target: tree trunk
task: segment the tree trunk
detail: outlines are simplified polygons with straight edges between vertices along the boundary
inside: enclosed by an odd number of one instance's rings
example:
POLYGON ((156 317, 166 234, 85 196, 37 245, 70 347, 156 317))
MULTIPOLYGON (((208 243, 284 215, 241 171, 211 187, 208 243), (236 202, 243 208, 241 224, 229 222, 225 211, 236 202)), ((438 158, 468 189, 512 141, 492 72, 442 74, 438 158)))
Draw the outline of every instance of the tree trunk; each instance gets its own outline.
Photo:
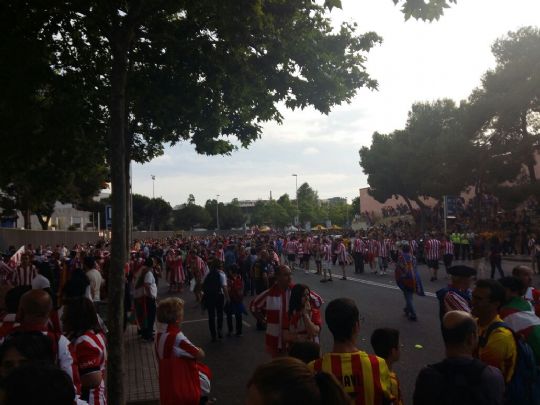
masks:
POLYGON ((420 209, 420 229, 423 234, 425 232, 426 224, 426 214, 427 206, 421 201, 420 197, 416 197, 412 200, 416 202, 420 209))
POLYGON ((37 212, 35 213, 40 224, 42 228, 42 230, 48 230, 48 226, 50 218, 51 218, 51 214, 42 214, 37 212))
POLYGON ((127 81, 127 47, 124 39, 117 36, 115 43, 111 44, 113 56, 111 75, 111 127, 109 137, 112 193, 111 198, 113 216, 112 223, 112 230, 111 265, 109 274, 108 307, 107 319, 109 331, 107 373, 108 403, 112 405, 121 405, 125 404, 123 319, 124 307, 124 266, 127 260, 126 206, 127 208, 126 193, 127 174, 126 169, 126 140, 125 119, 126 101, 125 92, 127 81))

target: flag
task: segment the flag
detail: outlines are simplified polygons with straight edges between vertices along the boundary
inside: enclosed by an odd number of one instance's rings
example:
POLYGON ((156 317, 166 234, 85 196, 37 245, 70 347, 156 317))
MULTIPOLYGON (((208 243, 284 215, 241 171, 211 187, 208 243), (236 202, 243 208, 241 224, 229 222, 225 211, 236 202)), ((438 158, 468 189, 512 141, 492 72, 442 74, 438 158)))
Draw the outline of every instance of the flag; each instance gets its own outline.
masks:
POLYGON ((8 263, 11 268, 15 268, 19 265, 21 261, 21 257, 25 252, 25 247, 24 245, 20 247, 10 259, 8 263))

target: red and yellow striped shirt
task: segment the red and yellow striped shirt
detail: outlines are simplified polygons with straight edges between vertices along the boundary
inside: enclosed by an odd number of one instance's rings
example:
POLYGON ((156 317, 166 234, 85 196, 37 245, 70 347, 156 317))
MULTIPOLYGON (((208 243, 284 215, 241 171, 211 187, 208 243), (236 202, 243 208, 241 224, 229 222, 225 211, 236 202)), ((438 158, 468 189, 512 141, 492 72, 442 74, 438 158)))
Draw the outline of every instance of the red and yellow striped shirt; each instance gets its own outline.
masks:
POLYGON ((385 360, 374 355, 370 355, 362 351, 348 353, 327 353, 321 358, 309 363, 309 366, 316 371, 324 371, 333 374, 341 384, 357 405, 378 405, 383 403, 384 398, 392 400, 391 388, 390 373, 385 360))

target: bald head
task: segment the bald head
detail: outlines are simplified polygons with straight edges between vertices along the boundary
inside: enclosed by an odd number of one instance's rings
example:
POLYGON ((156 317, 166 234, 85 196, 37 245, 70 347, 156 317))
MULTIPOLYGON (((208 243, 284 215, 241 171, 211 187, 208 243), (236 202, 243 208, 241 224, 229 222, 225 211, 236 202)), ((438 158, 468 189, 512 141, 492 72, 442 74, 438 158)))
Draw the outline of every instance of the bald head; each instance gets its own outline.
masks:
POLYGON ((526 288, 532 286, 533 276, 534 273, 532 268, 528 266, 524 265, 519 265, 515 267, 514 267, 512 271, 512 275, 515 277, 519 278, 526 288))
POLYGON ((446 346, 459 346, 466 345, 472 337, 476 338, 477 326, 473 317, 468 313, 464 311, 450 311, 443 316, 442 329, 443 339, 446 346))
POLYGON ((19 306, 18 318, 21 323, 26 322, 47 322, 49 315, 52 310, 52 300, 49 294, 43 290, 38 289, 34 290, 30 290, 22 296, 19 306))

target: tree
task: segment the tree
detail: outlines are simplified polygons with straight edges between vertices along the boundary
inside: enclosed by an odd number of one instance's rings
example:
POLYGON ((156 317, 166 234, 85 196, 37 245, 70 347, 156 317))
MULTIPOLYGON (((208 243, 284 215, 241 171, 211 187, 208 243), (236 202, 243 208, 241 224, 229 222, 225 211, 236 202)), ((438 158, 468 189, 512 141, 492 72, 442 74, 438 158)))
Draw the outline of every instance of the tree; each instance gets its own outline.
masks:
POLYGON ((276 228, 284 227, 290 223, 290 217, 285 209, 275 201, 257 201, 251 216, 251 225, 267 225, 276 228))
MULTIPOLYGON (((332 106, 352 99, 359 87, 376 88, 376 82, 370 78, 365 69, 366 52, 381 39, 374 33, 356 35, 356 25, 346 23, 334 28, 325 13, 341 4, 338 0, 329 0, 322 4, 308 0, 252 2, 240 1, 218 2, 205 0, 196 2, 154 1, 139 0, 115 1, 20 2, 12 0, 2 2, 0 12, 2 16, 1 37, 13 41, 13 50, 24 49, 23 42, 38 42, 46 63, 39 65, 47 72, 62 77, 75 72, 83 99, 92 106, 92 119, 107 128, 105 141, 111 172, 113 211, 111 268, 109 280, 110 299, 108 316, 109 326, 108 400, 113 405, 124 403, 122 326, 124 277, 123 268, 127 258, 127 200, 129 180, 128 170, 131 159, 143 162, 162 152, 164 142, 191 141, 199 153, 210 154, 230 153, 239 146, 246 147, 261 136, 261 124, 266 121, 282 119, 277 106, 281 101, 289 108, 303 108, 309 105, 326 114, 332 106)), ((23 68, 24 64, 13 63, 14 69, 23 68)))
POLYGON ((174 210, 172 214, 173 218, 173 222, 174 226, 178 229, 190 230, 194 228, 206 228, 210 223, 212 219, 209 214, 205 208, 195 204, 188 204, 182 208, 178 210, 174 210))
POLYGON ((484 146, 491 156, 504 155, 507 162, 514 164, 511 177, 516 178, 520 168, 515 163, 522 164, 526 167, 529 181, 533 184, 537 181, 534 168, 536 164, 535 152, 540 150, 540 75, 540 28, 524 27, 498 40, 491 47, 497 63, 495 69, 487 72, 482 78, 482 87, 473 92, 469 100, 471 110, 476 116, 476 130, 477 141, 484 146))
POLYGON ((356 215, 361 213, 360 200, 360 196, 353 198, 351 204, 351 210, 352 216, 356 215))
MULTIPOLYGON (((388 135, 374 133, 371 148, 363 147, 360 151, 360 164, 367 176, 371 195, 381 203, 396 195, 402 196, 412 211, 412 200, 420 207, 422 215, 427 210, 424 197, 432 197, 439 200, 445 195, 458 194, 469 185, 472 177, 472 171, 470 163, 473 159, 475 149, 471 139, 464 132, 462 126, 462 110, 456 107, 452 100, 440 100, 433 103, 417 103, 412 106, 405 129, 395 131, 388 135)), ((418 218, 423 221, 424 215, 418 218)))
POLYGON ((277 203, 279 205, 285 210, 288 220, 286 225, 291 224, 292 224, 293 221, 296 214, 296 207, 292 202, 289 197, 290 196, 286 193, 284 194, 278 198, 277 203))
POLYGON ((143 195, 133 194, 133 223, 136 228, 140 230, 164 230, 168 228, 171 220, 171 216, 172 208, 169 203, 161 198, 152 199, 143 195))
POLYGON ((406 20, 412 17, 417 19, 428 20, 426 21, 438 20, 443 14, 445 9, 450 7, 452 3, 457 3, 457 0, 431 0, 427 1, 423 0, 391 0, 396 4, 402 4, 402 11, 406 20))
POLYGON ((222 209, 221 205, 219 214, 220 216, 220 227, 223 229, 239 228, 245 224, 246 219, 239 206, 238 201, 234 202, 224 205, 222 209))
POLYGON ((298 193, 299 215, 300 223, 313 222, 320 221, 321 217, 317 192, 312 189, 307 182, 301 185, 298 189, 298 193))

